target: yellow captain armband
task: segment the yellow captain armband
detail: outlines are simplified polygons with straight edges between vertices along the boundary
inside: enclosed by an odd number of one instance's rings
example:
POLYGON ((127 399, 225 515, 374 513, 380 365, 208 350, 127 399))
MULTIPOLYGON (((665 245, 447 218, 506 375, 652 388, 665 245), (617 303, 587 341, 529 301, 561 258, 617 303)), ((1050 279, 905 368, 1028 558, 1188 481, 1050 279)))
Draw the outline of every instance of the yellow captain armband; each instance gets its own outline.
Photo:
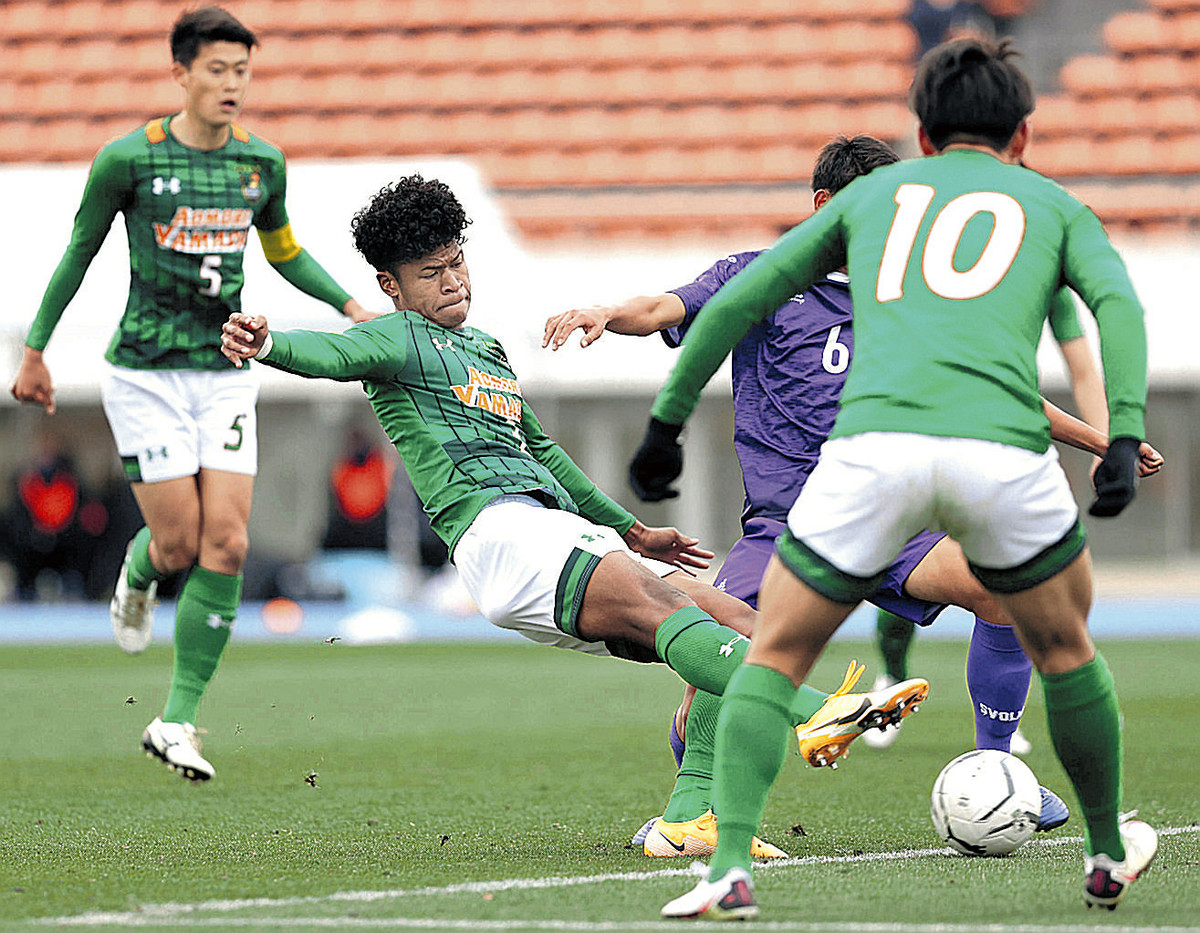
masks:
POLYGON ((272 231, 257 230, 266 259, 271 263, 276 264, 287 262, 295 258, 302 252, 302 248, 297 242, 292 232, 290 224, 285 224, 281 227, 272 231))

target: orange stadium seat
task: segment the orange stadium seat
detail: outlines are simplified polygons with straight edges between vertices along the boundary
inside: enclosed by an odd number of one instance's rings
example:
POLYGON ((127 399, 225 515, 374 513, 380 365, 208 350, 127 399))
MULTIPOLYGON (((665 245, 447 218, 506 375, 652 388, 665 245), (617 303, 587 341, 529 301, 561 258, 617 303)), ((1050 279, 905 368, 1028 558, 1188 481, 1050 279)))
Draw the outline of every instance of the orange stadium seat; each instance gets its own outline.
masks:
POLYGON ((1185 52, 1194 53, 1200 52, 1200 10, 1184 12, 1171 17, 1170 26, 1175 48, 1185 52))
POLYGON ((1132 77, 1124 63, 1110 56, 1083 55, 1071 59, 1062 69, 1060 76, 1063 86, 1067 91, 1084 97, 1117 93, 1132 87, 1132 77))
POLYGON ((1200 132, 1194 130, 1191 134, 1168 138, 1162 146, 1163 156, 1161 164, 1164 169, 1175 174, 1186 175, 1195 175, 1200 173, 1200 132))
POLYGON ((174 4, 161 3, 156 0, 122 0, 122 2, 108 5, 110 10, 107 19, 109 33, 123 37, 144 36, 166 36, 182 10, 174 4))
POLYGON ((1181 133, 1200 129, 1200 95, 1184 92, 1155 97, 1143 102, 1146 122, 1157 130, 1168 133, 1181 133))
POLYGON ((1142 175, 1153 166, 1161 166, 1164 147, 1153 136, 1142 134, 1113 137, 1109 139, 1097 141, 1093 146, 1092 163, 1087 169, 1088 173, 1120 175, 1142 175))
POLYGON ((1187 67, 1189 63, 1177 54, 1164 53, 1139 56, 1130 60, 1128 64, 1133 88, 1144 94, 1149 94, 1177 90, 1187 90, 1193 87, 1193 71, 1187 67))
POLYGON ((1094 98, 1086 108, 1087 127, 1099 136, 1116 136, 1137 132, 1146 125, 1148 115, 1145 104, 1141 99, 1125 95, 1094 98))
POLYGON ((1047 95, 1038 97, 1035 110, 1031 117, 1031 122, 1034 132, 1034 146, 1043 138, 1058 137, 1078 132, 1080 128, 1087 125, 1085 105, 1071 97, 1059 95, 1047 95))
POLYGON ((1076 175, 1093 173, 1095 143, 1090 138, 1071 137, 1040 142, 1035 141, 1031 148, 1027 162, 1033 169, 1053 178, 1067 177, 1076 175))
POLYGON ((1107 21, 1103 28, 1103 36, 1107 46, 1116 52, 1124 54, 1140 54, 1174 48, 1169 22, 1164 18, 1149 11, 1129 11, 1117 14, 1107 21))

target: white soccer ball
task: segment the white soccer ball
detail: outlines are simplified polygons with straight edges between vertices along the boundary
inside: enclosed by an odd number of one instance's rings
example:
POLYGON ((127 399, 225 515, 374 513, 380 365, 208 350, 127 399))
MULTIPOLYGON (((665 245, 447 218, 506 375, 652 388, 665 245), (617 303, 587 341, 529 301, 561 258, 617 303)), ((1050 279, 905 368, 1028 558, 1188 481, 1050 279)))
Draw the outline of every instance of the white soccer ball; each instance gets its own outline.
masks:
POLYGON ((975 750, 959 756, 947 764, 936 779, 931 796, 931 815, 934 828, 940 838, 960 853, 972 856, 1003 856, 1014 851, 1030 838, 1035 831, 1040 817, 1041 801, 1039 782, 1028 766, 1012 755, 996 750, 975 750))

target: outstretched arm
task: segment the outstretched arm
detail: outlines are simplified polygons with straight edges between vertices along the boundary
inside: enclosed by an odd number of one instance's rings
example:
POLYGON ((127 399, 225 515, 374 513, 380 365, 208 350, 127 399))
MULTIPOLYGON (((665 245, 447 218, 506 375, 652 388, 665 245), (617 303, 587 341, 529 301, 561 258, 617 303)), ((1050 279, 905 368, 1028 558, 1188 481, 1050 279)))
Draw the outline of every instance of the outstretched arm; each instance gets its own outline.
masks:
POLYGON ((607 330, 621 334, 643 336, 655 333, 680 324, 684 320, 685 310, 683 302, 676 294, 668 292, 657 296, 636 296, 616 305, 596 306, 584 309, 573 309, 551 317, 546 322, 543 346, 556 350, 564 344, 572 331, 580 328, 584 332, 580 340, 580 346, 585 347, 596 341, 607 330))
POLYGON ((389 378, 399 373, 403 367, 407 353, 405 346, 371 322, 353 327, 341 334, 324 332, 297 330, 271 334, 265 318, 234 313, 222 327, 222 354, 240 368, 245 360, 256 358, 275 368, 309 378, 324 378, 340 381, 389 378))

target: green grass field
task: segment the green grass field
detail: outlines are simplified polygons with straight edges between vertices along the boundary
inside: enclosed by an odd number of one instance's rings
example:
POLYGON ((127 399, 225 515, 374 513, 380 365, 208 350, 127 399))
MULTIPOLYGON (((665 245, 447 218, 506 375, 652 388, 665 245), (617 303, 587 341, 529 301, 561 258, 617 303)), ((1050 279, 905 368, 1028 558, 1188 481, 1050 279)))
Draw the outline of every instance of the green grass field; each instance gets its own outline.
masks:
MULTIPOLYGON (((169 648, 131 659, 112 647, 0 647, 0 927, 33 930, 36 918, 70 918, 93 927, 348 928, 631 930, 679 928, 657 918, 660 905, 693 885, 682 861, 650 860, 626 843, 645 818, 661 811, 674 776, 664 731, 680 689, 672 672, 519 644, 398 646, 385 648, 244 646, 233 643, 202 710, 206 752, 219 774, 207 785, 191 786, 141 755, 139 732, 160 708, 169 668, 169 648)), ((1114 914, 1084 910, 1078 819, 1005 860, 975 860, 941 854, 928 820, 929 789, 942 764, 972 745, 972 724, 963 678, 965 644, 918 639, 912 668, 932 681, 932 695, 890 751, 876 753, 858 744, 838 771, 809 769, 793 754, 770 799, 763 836, 805 860, 757 872, 762 927, 785 930, 957 931, 1200 930, 1200 796, 1197 778, 1200 641, 1110 642, 1103 646, 1118 682, 1126 724, 1126 802, 1165 834, 1157 863, 1114 914)), ((1036 680, 1025 725, 1036 747, 1027 760, 1042 781, 1075 802, 1050 749, 1036 680)), ((816 687, 835 688, 851 655, 876 662, 869 644, 836 644, 813 674, 816 687)))

